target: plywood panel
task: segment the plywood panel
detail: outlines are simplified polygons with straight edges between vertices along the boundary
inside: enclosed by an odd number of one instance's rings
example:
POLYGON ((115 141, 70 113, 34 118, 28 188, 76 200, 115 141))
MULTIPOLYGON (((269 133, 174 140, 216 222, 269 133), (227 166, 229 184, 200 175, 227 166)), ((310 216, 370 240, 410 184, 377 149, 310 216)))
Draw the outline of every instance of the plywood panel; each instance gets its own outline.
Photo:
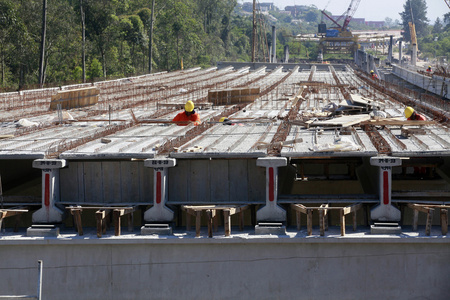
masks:
POLYGON ((79 184, 78 169, 79 163, 75 162, 70 164, 65 168, 60 169, 60 198, 62 202, 79 202, 80 197, 79 194, 79 188, 80 182, 79 184))
POLYGON ((85 202, 96 203, 104 203, 103 191, 102 168, 102 162, 83 162, 84 169, 84 173, 85 183, 84 187, 85 191, 85 202))
POLYGON ((120 163, 122 177, 121 175, 121 194, 122 202, 130 202, 128 203, 140 202, 140 196, 139 181, 140 183, 139 174, 139 162, 124 161, 120 163))
POLYGON ((188 184, 188 179, 190 176, 190 160, 182 160, 178 159, 176 166, 168 170, 169 175, 168 190, 168 201, 190 203, 190 196, 189 191, 190 187, 188 184))
POLYGON ((148 204, 153 204, 153 168, 151 168, 145 167, 143 162, 139 162, 137 166, 137 168, 139 175, 139 186, 140 202, 148 204))
POLYGON ((209 162, 211 172, 210 173, 210 182, 211 198, 211 202, 216 203, 224 202, 228 203, 230 202, 229 191, 229 179, 228 160, 213 160, 209 162))
POLYGON ((265 169, 264 167, 260 167, 256 165, 256 159, 247 160, 248 172, 249 176, 248 177, 248 202, 258 202, 265 203, 265 194, 266 188, 265 169))
POLYGON ((58 104, 61 104, 62 109, 68 109, 87 106, 97 104, 100 92, 100 90, 96 87, 90 87, 88 88, 76 89, 64 91, 59 91, 54 95, 51 98, 50 110, 56 110, 58 104))
POLYGON ((104 199, 105 203, 118 203, 122 202, 121 195, 121 180, 122 176, 121 171, 121 162, 116 162, 104 161, 102 163, 103 185, 103 191, 104 199))
POLYGON ((190 189, 190 203, 203 202, 210 202, 210 181, 209 166, 210 160, 192 160, 191 162, 190 177, 188 178, 190 189))
POLYGON ((246 160, 229 160, 229 184, 230 198, 230 202, 234 203, 239 202, 247 202, 248 178, 248 173, 247 164, 246 160))

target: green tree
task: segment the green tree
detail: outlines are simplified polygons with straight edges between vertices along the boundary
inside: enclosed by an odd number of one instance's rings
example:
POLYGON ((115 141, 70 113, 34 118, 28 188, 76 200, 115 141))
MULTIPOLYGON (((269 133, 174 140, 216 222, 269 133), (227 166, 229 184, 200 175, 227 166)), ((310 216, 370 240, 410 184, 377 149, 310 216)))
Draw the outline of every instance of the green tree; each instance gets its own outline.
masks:
POLYGON ((428 24, 429 20, 427 18, 427 6, 425 0, 407 0, 404 5, 404 11, 400 13, 402 21, 402 26, 404 31, 403 34, 405 40, 410 41, 411 37, 408 23, 413 21, 415 25, 416 35, 419 36, 426 36, 428 32, 428 24))

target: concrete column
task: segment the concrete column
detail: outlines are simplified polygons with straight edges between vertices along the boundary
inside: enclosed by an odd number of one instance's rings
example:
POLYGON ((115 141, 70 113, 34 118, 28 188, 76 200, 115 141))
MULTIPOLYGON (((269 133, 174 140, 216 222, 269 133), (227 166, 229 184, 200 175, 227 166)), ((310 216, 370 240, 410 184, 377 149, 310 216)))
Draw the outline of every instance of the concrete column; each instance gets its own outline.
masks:
POLYGON ((176 166, 176 159, 170 158, 156 158, 152 159, 148 159, 144 161, 144 166, 154 168, 154 181, 153 206, 144 213, 144 220, 150 222, 171 222, 174 216, 174 212, 166 206, 167 201, 168 197, 168 168, 176 166))
POLYGON ((402 40, 400 40, 399 43, 399 62, 401 65, 402 61, 402 40))
POLYGON ((284 63, 288 63, 289 61, 289 47, 290 46, 286 45, 284 47, 284 63))
POLYGON ((391 62, 392 62, 393 54, 393 37, 391 34, 390 39, 388 51, 388 61, 391 62))
POLYGON ((277 63, 276 52, 276 27, 274 26, 272 26, 272 63, 277 63))
POLYGON ((416 66, 417 58, 417 45, 415 44, 413 44, 412 47, 411 64, 411 65, 416 66))
POLYGON ((38 159, 33 161, 32 167, 42 169, 42 207, 32 214, 32 223, 58 223, 62 222, 64 212, 55 206, 55 202, 60 201, 59 178, 59 173, 60 169, 66 166, 66 160, 58 159, 38 159))
POLYGON ((381 221, 400 221, 401 217, 401 213, 398 209, 391 205, 391 195, 392 173, 392 166, 400 166, 402 163, 400 158, 384 156, 380 156, 378 157, 372 157, 370 160, 371 165, 379 167, 379 186, 380 204, 375 207, 371 210, 371 219, 381 221))
POLYGON ((286 221, 286 212, 284 209, 277 205, 278 185, 278 167, 287 166, 287 159, 279 157, 265 157, 263 158, 257 158, 257 166, 266 167, 266 205, 257 211, 257 221, 282 222, 286 221))

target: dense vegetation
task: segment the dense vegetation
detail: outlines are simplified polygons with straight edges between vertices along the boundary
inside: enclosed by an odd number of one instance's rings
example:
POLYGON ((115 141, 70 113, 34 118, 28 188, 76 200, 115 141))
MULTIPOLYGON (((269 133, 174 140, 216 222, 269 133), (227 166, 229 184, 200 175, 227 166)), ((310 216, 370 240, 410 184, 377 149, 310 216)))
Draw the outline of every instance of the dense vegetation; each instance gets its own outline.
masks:
MULTIPOLYGON (((54 85, 91 80, 139 74, 163 70, 173 70, 198 66, 204 67, 215 65, 217 61, 251 61, 252 15, 244 12, 237 5, 237 0, 155 0, 153 23, 153 32, 151 36, 152 0, 0 0, 0 88, 6 90, 29 87, 40 83, 54 85), (43 8, 46 3, 45 51, 40 51, 43 32, 43 8), (85 75, 83 75, 83 48, 85 53, 85 75), (83 40, 83 18, 85 27, 85 44, 83 40), (149 64, 150 51, 153 61, 149 64)), ((304 7, 297 16, 287 15, 276 10, 258 17, 257 58, 259 62, 268 56, 267 44, 271 42, 271 26, 276 22, 277 30, 277 57, 282 57, 284 46, 289 45, 291 61, 317 57, 317 44, 313 42, 296 42, 291 36, 303 33, 316 33, 318 24, 323 18, 318 8, 312 5, 304 7)), ((419 37, 419 49, 425 54, 447 55, 450 46, 449 27, 450 16, 433 26, 427 25, 426 8, 424 18, 418 14, 417 19, 424 21, 424 30, 419 37)), ((368 29, 361 25, 351 25, 352 29, 368 29)), ((395 26, 396 22, 386 19, 388 26, 395 26)))

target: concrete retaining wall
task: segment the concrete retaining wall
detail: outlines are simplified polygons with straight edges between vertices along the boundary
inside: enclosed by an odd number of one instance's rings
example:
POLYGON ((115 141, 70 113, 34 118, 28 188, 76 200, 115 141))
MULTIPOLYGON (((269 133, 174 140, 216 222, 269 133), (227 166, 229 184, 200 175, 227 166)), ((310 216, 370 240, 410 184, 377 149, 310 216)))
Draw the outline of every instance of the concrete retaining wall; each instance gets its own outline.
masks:
POLYGON ((37 283, 37 260, 44 260, 43 299, 134 299, 367 299, 447 299, 450 292, 448 281, 450 277, 450 238, 379 238, 375 237, 357 238, 260 238, 248 240, 231 238, 213 239, 176 238, 162 239, 126 239, 122 238, 94 239, 80 238, 34 240, 25 238, 19 240, 7 240, 0 238, 0 295, 35 294, 37 283))
POLYGON ((439 76, 433 75, 433 77, 426 76, 418 73, 414 70, 410 70, 397 65, 393 65, 393 73, 397 76, 423 89, 446 98, 450 97, 450 79, 439 76))

